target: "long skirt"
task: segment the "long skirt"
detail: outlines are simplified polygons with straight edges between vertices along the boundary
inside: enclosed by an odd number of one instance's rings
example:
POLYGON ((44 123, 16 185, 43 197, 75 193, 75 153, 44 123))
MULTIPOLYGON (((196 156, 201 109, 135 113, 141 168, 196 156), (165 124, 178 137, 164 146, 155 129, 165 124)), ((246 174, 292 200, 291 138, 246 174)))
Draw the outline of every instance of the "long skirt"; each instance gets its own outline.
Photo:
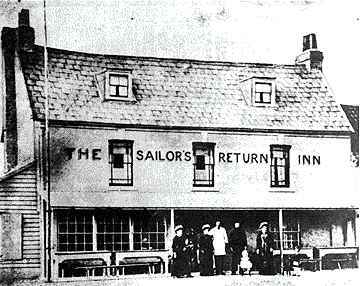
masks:
POLYGON ((172 270, 171 275, 177 277, 183 276, 185 275, 189 275, 191 271, 190 270, 189 260, 187 256, 183 255, 175 258, 173 258, 172 270))
POLYGON ((260 267, 259 271, 261 275, 274 275, 275 273, 274 274, 273 256, 270 254, 266 255, 260 256, 259 263, 260 261, 260 267))
POLYGON ((200 255, 200 262, 199 267, 201 277, 202 276, 208 276, 213 275, 213 256, 211 252, 210 254, 206 254, 200 255))

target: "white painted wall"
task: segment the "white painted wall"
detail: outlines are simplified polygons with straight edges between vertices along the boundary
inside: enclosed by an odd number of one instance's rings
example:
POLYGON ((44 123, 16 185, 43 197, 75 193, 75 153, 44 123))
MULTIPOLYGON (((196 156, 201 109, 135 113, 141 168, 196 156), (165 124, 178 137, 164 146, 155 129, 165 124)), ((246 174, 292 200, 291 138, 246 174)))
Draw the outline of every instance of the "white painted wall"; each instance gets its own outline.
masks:
POLYGON ((53 128, 51 134, 52 173, 51 180, 54 204, 59 205, 138 207, 218 207, 239 208, 262 207, 350 207, 354 201, 353 188, 349 182, 347 168, 349 168, 350 144, 349 138, 294 136, 262 134, 236 134, 189 132, 163 132, 132 130, 116 130, 53 128), (192 188, 193 170, 193 161, 174 162, 153 160, 136 160, 136 150, 192 152, 192 142, 205 140, 215 143, 215 188, 192 188), (275 189, 270 187, 270 157, 268 163, 254 163, 250 164, 230 162, 218 162, 219 152, 269 153, 269 144, 288 144, 292 146, 290 153, 290 188, 275 189), (108 161, 108 143, 109 139, 127 139, 134 140, 134 187, 109 187, 110 168, 108 161), (67 159, 63 149, 67 148, 76 148, 101 149, 100 156, 102 160, 78 159, 75 150, 72 159, 67 159), (312 166, 298 165, 297 156, 302 154, 321 156, 321 164, 312 166))

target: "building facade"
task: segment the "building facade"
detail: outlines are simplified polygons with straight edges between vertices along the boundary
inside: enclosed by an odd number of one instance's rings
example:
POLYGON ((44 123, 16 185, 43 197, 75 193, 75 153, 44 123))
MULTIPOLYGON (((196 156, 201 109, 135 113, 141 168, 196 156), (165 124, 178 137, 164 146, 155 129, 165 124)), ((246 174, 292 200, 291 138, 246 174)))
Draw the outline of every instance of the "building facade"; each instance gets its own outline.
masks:
POLYGON ((246 231, 250 250, 254 248, 258 222, 269 221, 276 238, 277 254, 291 253, 296 245, 302 245, 304 253, 312 258, 314 246, 320 250, 320 256, 333 253, 358 254, 359 217, 355 175, 350 163, 350 138, 354 131, 343 110, 335 101, 321 70, 323 55, 317 48, 314 34, 304 37, 304 50, 292 65, 221 62, 92 54, 48 48, 49 117, 49 142, 45 140, 44 48, 34 44, 34 31, 29 25, 28 13, 24 9, 20 14, 18 28, 4 28, 2 32, 3 66, 3 139, 6 171, 0 182, 0 210, 2 221, 0 269, 31 276, 63 278, 65 266, 80 261, 101 261, 102 265, 116 265, 131 257, 156 257, 162 260, 167 271, 174 225, 181 224, 197 233, 203 223, 213 224, 219 216, 228 231, 235 221, 241 221, 246 231))

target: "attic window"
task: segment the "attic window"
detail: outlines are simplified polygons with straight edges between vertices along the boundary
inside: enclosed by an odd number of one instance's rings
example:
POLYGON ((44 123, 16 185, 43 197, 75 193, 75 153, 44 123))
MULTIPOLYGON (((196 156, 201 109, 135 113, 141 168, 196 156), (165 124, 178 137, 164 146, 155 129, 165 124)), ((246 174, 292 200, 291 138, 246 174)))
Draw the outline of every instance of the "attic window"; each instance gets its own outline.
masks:
POLYGON ((258 79, 254 81, 253 90, 253 104, 256 106, 264 106, 273 105, 275 102, 275 85, 273 80, 267 79, 261 80, 263 79, 258 79))
POLYGON ((131 92, 132 91, 131 82, 131 78, 130 74, 126 73, 119 73, 109 72, 107 75, 107 80, 105 98, 107 100, 128 100, 133 99, 131 92))

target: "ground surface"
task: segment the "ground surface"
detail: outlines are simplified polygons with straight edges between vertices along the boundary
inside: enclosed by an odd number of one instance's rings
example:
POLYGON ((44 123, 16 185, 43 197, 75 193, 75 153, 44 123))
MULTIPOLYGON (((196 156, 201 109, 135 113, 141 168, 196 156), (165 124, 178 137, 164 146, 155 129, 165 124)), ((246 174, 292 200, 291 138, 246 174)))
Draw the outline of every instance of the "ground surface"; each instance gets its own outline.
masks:
POLYGON ((333 270, 313 272, 302 272, 300 277, 292 276, 283 276, 279 275, 271 276, 262 276, 258 275, 246 276, 234 276, 228 275, 224 276, 202 277, 195 273, 193 278, 189 278, 175 279, 171 277, 163 275, 157 275, 149 276, 141 275, 121 277, 117 279, 108 280, 91 280, 54 282, 49 284, 35 281, 19 281, 7 285, 26 286, 34 285, 75 286, 95 286, 99 285, 112 286, 118 285, 123 286, 139 286, 143 285, 150 286, 176 286, 180 285, 193 286, 209 285, 224 286, 232 286, 239 285, 243 286, 272 285, 284 285, 288 286, 297 285, 304 285, 309 286, 314 285, 318 286, 323 285, 333 285, 360 286, 360 269, 346 269, 344 270, 333 270))

